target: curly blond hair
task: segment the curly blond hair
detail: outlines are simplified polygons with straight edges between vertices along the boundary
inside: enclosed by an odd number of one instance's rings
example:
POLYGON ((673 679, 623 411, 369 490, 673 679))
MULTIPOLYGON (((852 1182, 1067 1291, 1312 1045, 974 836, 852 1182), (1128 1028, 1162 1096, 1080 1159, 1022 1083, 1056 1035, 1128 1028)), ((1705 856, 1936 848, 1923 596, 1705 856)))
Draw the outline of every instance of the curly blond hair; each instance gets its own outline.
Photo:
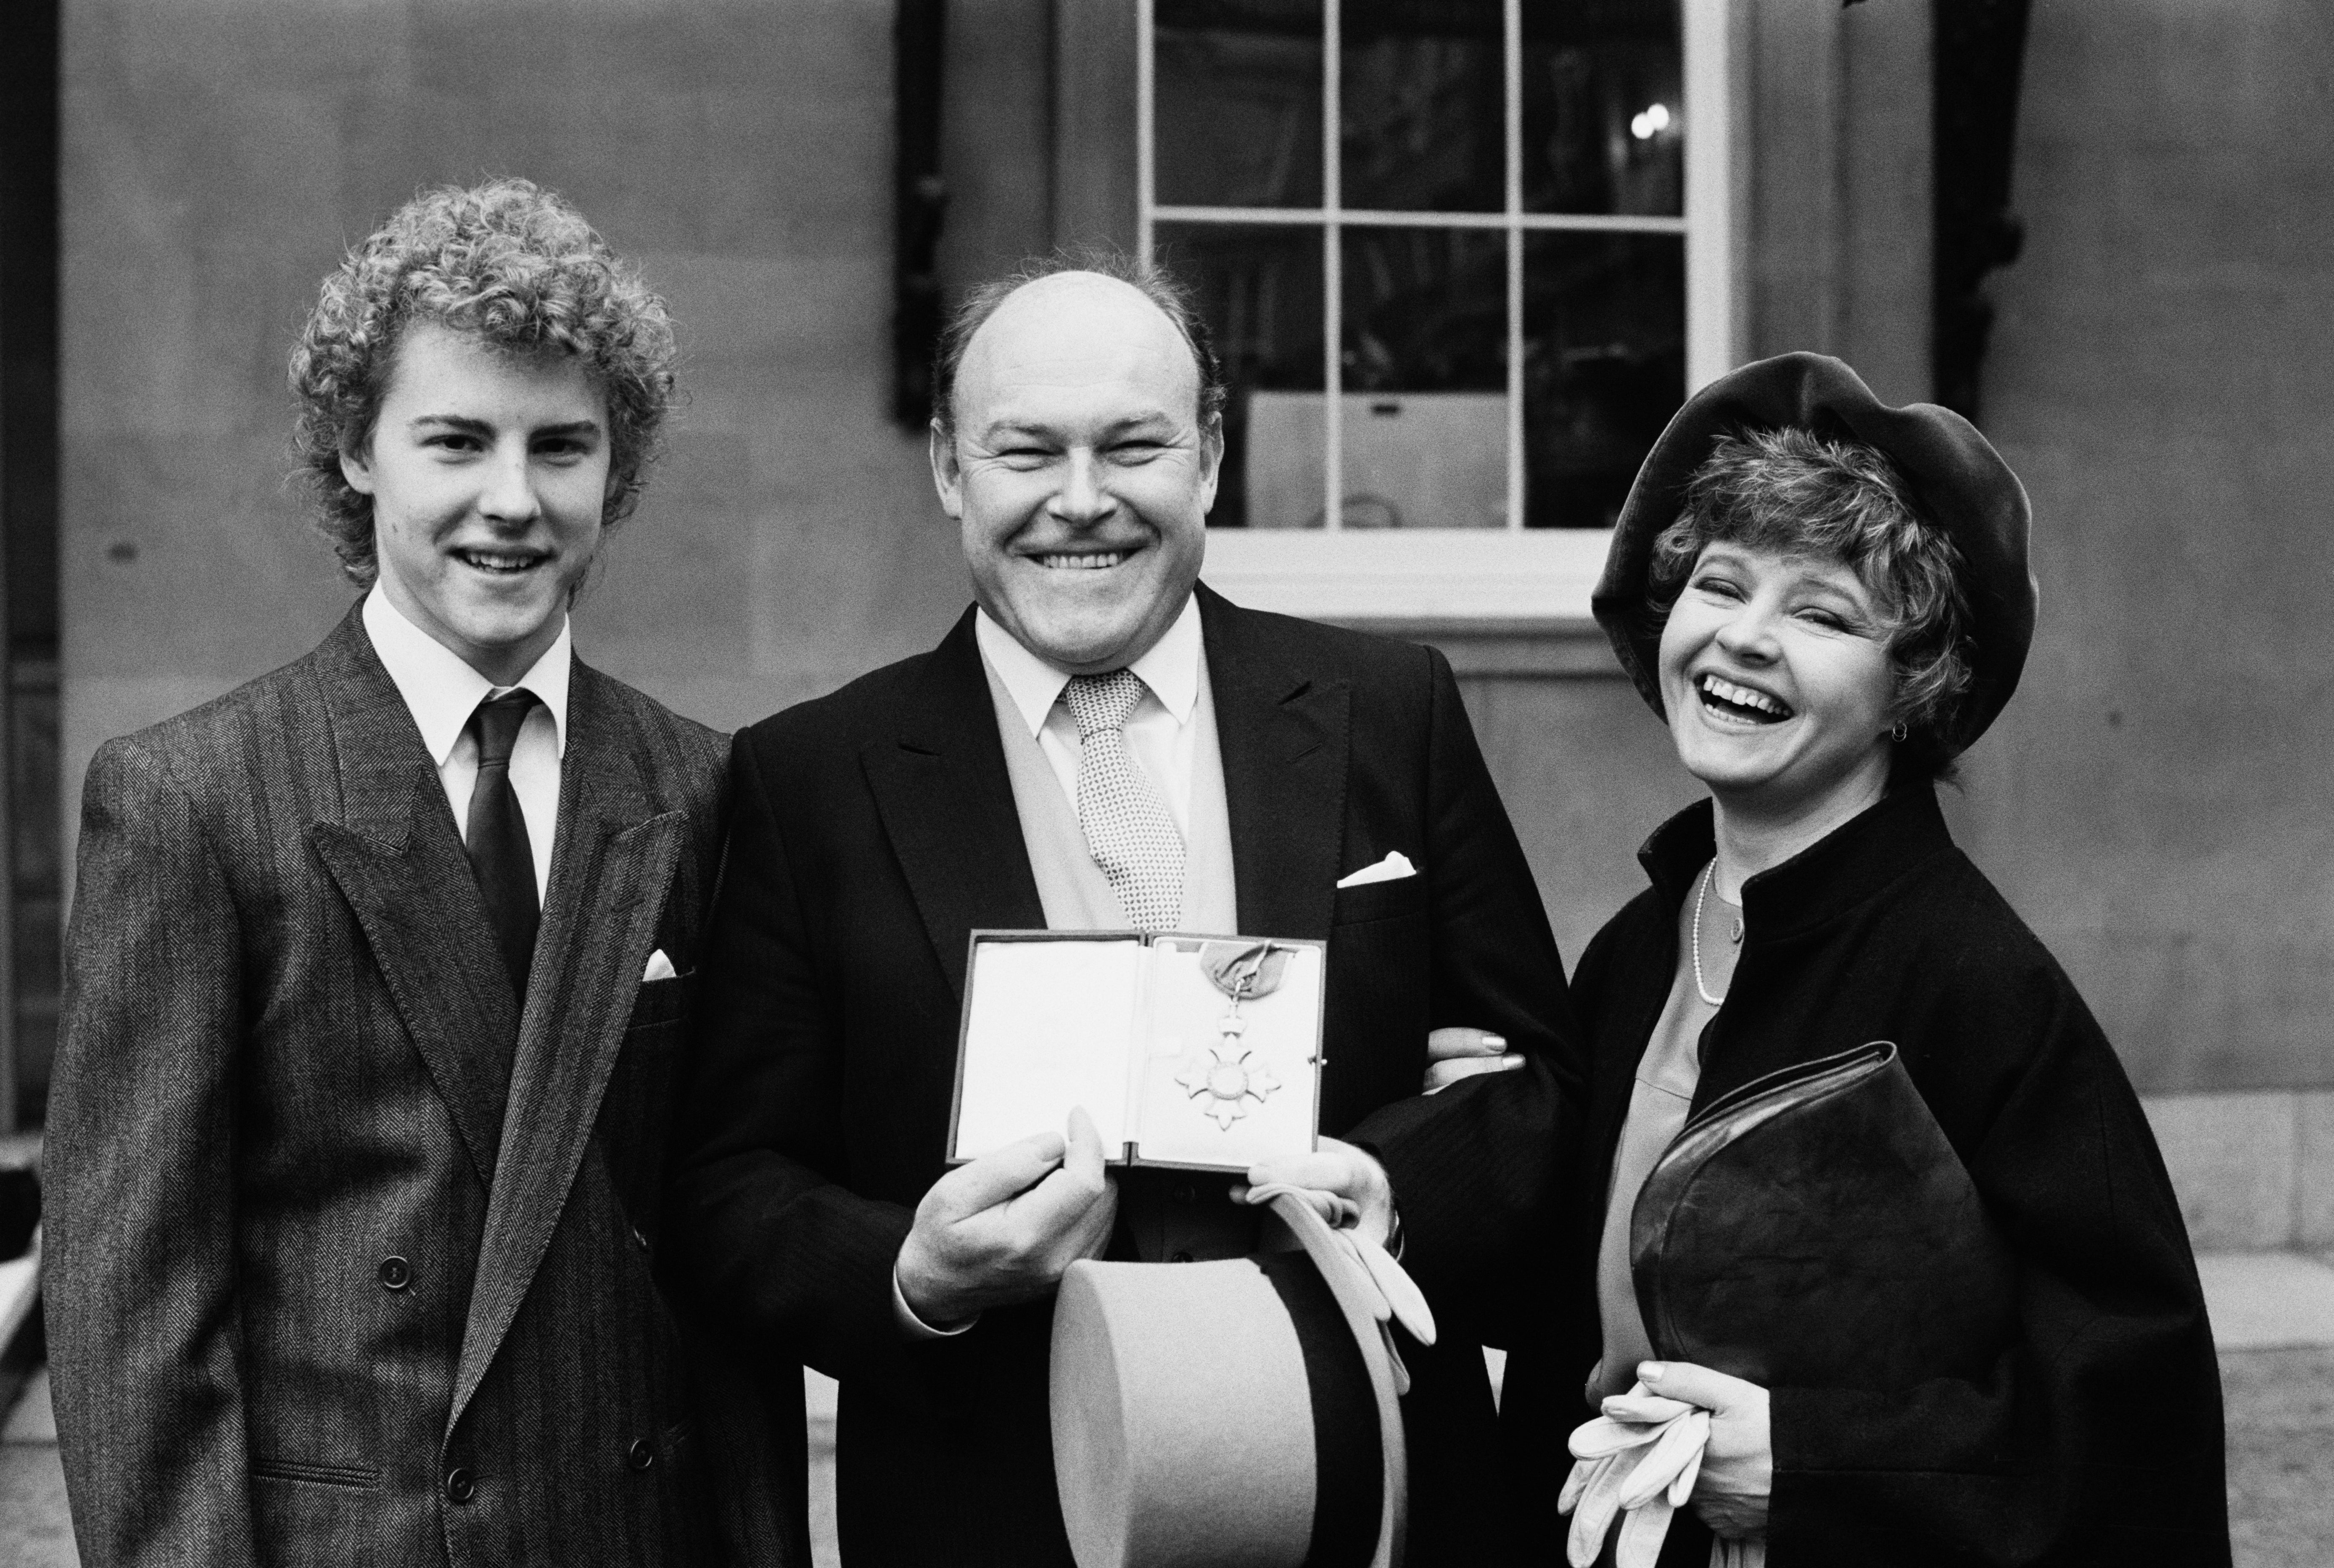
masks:
POLYGON ((603 522, 612 526, 635 509, 674 393, 676 349, 667 307, 564 199, 524 179, 502 178, 468 188, 444 187, 422 192, 353 249, 325 280, 290 361, 290 383, 300 403, 293 443, 299 472, 315 494, 321 528, 352 581, 369 586, 377 572, 371 498, 348 485, 341 454, 370 441, 405 331, 425 322, 475 334, 499 351, 577 356, 606 399, 612 457, 603 522))

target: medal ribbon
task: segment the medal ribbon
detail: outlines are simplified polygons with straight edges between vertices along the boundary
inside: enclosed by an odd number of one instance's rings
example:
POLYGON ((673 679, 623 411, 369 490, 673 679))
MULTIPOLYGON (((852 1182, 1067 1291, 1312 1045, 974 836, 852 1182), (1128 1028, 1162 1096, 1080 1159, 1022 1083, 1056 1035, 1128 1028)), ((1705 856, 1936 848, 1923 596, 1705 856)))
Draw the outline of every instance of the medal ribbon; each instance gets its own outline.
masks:
POLYGON ((1237 1001, 1268 996, 1278 988, 1294 949, 1267 941, 1252 942, 1212 941, 1202 945, 1200 955, 1201 967, 1219 989, 1237 1001))

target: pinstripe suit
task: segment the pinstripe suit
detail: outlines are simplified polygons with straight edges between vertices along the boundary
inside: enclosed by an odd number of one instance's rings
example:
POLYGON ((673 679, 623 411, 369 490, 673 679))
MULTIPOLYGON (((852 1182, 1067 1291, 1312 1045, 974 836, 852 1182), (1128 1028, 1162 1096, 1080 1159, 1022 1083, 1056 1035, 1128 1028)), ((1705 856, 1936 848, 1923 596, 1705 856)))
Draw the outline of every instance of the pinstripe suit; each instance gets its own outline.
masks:
POLYGON ((653 1278, 667 1107, 706 907, 719 861, 724 748, 719 737, 580 663, 574 667, 551 885, 524 1006, 516 1004, 452 817, 417 727, 353 612, 309 656, 207 706, 101 749, 86 783, 63 1043, 49 1126, 49 1317, 61 1440, 83 1563, 659 1564, 792 1561, 801 1546, 798 1498, 775 1489, 799 1453, 743 1420, 740 1379, 704 1377, 705 1340, 683 1333, 653 1278), (681 975, 643 985, 649 954, 662 948, 681 975), (746 1487, 719 1473, 734 1461, 760 1472, 746 1487))

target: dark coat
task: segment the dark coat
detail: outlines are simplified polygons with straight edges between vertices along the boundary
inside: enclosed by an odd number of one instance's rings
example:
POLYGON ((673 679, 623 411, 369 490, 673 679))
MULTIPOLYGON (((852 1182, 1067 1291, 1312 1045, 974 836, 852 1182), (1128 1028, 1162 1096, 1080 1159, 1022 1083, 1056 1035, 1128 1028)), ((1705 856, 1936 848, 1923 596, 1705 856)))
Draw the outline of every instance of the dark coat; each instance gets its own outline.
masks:
MULTIPOLYGON (((757 725, 738 737, 732 771, 737 824, 709 948, 704 1034, 688 1106, 675 1213, 686 1216, 687 1262, 709 1303, 841 1379, 838 1504, 844 1554, 854 1566, 1068 1563, 1051 1463, 1046 1373, 1051 1303, 991 1312, 961 1338, 910 1342, 893 1319, 892 1271, 917 1202, 942 1172, 969 931, 1045 926, 969 612, 939 647, 757 725)), ((1222 759, 1242 932, 1329 939, 1322 1130, 1348 1136, 1380 1107, 1417 1095, 1431 1026, 1472 1023, 1505 1033, 1545 1098, 1577 1051, 1557 951, 1529 871, 1484 765, 1446 661, 1430 650, 1236 608, 1202 588, 1201 616, 1222 759), (1420 875, 1337 890, 1339 878, 1400 850, 1420 875)), ((1412 1360, 1413 1563, 1499 1561, 1491 1400, 1476 1347, 1453 1335, 1412 1360)), ((1536 1097, 1511 1092, 1519 1130, 1536 1097)))
POLYGON ((651 1274, 672 1077, 721 843, 723 741, 578 661, 573 669, 553 872, 524 1014, 516 1004, 431 757, 354 610, 313 653, 198 709, 100 748, 85 785, 63 1037, 48 1122, 47 1316, 60 1436, 82 1562, 92 1568, 338 1563, 439 1568, 561 1563, 684 1565, 719 1561, 711 1507, 719 1506, 749 1562, 808 1561, 767 1445, 788 1441, 703 1404, 690 1389, 692 1352, 651 1274), (709 1486, 709 1468, 759 1444, 752 1490, 709 1486), (684 975, 644 986, 643 968, 661 947, 684 975))
MULTIPOLYGON (((2146 1563, 2171 1568, 2229 1563, 2218 1369, 2193 1259, 2171 1185, 2137 1100, 2105 1037, 2058 964, 1950 838, 1930 786, 1905 787, 1794 859, 1746 882, 1744 943, 1725 1004, 1705 1030, 1695 1108, 1760 1075, 1878 1039, 1896 1043, 1912 1080, 1973 1178, 2018 1261, 2021 1333, 1984 1380, 1934 1380, 1902 1396, 1783 1388, 1770 1390, 1775 1474, 1769 1540, 1773 1568, 1838 1563, 2146 1563)), ((1568 1430, 1589 1416, 1582 1388, 1601 1351, 1592 1273, 1606 1194, 1635 1074, 1673 981, 1679 910, 1714 844, 1707 801, 1666 823, 1640 853, 1653 884, 1609 921, 1582 957, 1573 992, 1592 1040, 1593 1068, 1579 1188, 1550 1294, 1563 1303, 1554 1332, 1517 1349, 1505 1384, 1504 1429, 1537 1561, 1560 1562, 1564 1523, 1554 1511, 1568 1430)), ((1683 1510, 1662 1562, 1702 1564, 1708 1534, 1683 1510)))

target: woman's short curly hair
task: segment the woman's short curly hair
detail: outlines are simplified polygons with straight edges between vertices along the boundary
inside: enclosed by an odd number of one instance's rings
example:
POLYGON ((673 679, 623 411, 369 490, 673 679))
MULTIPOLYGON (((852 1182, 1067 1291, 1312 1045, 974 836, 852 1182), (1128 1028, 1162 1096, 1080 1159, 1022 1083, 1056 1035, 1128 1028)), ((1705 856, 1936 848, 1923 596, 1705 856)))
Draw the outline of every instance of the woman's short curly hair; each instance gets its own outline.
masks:
POLYGON ((1951 774, 1955 711, 1972 683, 1972 620, 1963 555, 1947 534, 1924 515, 1909 480, 1886 453, 1861 442, 1789 427, 1722 435, 1689 481, 1679 516, 1654 542, 1650 574, 1650 609, 1665 618, 1705 545, 1722 540, 1781 553, 1834 559, 1855 569, 1889 619, 1888 645, 1897 680, 1892 711, 1907 733, 1897 749, 1896 770, 1935 779, 1951 774))
POLYGON ((674 390, 675 341, 666 306, 564 199, 524 179, 504 178, 468 188, 443 187, 419 195, 351 252, 325 282, 292 355, 289 379, 300 403, 294 442, 299 470, 316 494, 320 525, 352 580, 370 585, 377 572, 371 498, 350 486, 341 467, 342 453, 369 442, 407 328, 426 322, 475 334, 494 348, 518 353, 554 352, 580 357, 606 397, 611 461, 603 522, 613 525, 636 507, 674 390))

